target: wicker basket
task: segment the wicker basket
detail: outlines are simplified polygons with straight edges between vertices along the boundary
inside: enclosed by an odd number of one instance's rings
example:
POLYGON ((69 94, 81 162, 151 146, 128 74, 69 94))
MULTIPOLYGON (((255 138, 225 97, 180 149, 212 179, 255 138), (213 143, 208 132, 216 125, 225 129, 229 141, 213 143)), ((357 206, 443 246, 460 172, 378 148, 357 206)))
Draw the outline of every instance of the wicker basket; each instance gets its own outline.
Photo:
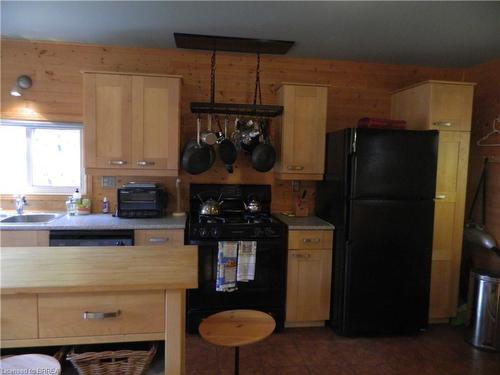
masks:
POLYGON ((142 375, 146 373, 156 353, 157 347, 154 343, 149 350, 123 350, 109 351, 80 353, 75 353, 75 347, 68 353, 67 358, 78 371, 79 375, 142 375))

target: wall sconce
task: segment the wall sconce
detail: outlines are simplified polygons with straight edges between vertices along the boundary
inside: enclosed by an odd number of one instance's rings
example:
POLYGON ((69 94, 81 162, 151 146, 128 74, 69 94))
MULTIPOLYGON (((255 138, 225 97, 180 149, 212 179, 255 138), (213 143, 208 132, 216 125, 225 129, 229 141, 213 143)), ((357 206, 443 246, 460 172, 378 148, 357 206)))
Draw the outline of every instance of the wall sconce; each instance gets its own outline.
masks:
POLYGON ((22 96, 23 89, 24 90, 29 89, 32 85, 32 80, 29 76, 25 75, 21 75, 16 79, 16 83, 15 84, 12 88, 10 92, 12 96, 18 97, 22 96))

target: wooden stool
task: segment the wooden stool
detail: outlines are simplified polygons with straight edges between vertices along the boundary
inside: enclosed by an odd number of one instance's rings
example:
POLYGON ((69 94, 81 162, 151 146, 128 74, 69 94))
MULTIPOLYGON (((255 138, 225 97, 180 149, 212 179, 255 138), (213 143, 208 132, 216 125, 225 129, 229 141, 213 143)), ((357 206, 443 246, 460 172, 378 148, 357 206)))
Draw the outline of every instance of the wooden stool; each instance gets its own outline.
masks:
POLYGON ((25 354, 23 355, 19 355, 7 356, 0 359, 0 368, 2 369, 2 373, 24 373, 51 374, 56 375, 61 374, 61 367, 59 362, 53 357, 41 354, 25 354), (16 370, 31 370, 36 372, 25 372, 13 371, 16 370))
POLYGON ((272 316, 264 312, 252 310, 229 310, 212 315, 202 321, 199 327, 199 333, 204 340, 215 345, 230 347, 235 347, 235 374, 239 375, 239 347, 261 341, 271 335, 275 328, 276 324, 272 316))

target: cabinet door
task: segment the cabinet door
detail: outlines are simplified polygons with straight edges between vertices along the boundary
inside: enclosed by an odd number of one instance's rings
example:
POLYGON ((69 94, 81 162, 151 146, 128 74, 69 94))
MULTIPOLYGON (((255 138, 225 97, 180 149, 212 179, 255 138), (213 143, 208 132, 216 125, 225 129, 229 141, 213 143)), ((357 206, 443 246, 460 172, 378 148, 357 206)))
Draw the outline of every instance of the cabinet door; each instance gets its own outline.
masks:
POLYGON ((131 158, 131 122, 132 118, 131 103, 131 87, 132 77, 125 75, 99 74, 85 73, 84 78, 84 119, 85 151, 86 168, 130 168, 131 158))
POLYGON ((433 256, 431 278, 430 307, 430 319, 436 319, 448 318, 455 315, 457 306, 461 255, 463 232, 468 160, 470 134, 466 132, 441 131, 439 137, 439 143, 436 190, 433 244, 433 256))
POLYGON ((324 157, 326 126, 327 96, 327 87, 285 85, 282 89, 281 98, 284 109, 280 134, 281 153, 278 171, 283 174, 296 174, 291 178, 306 179, 321 179, 324 172, 324 157))
POLYGON ((288 254, 287 298, 286 303, 286 322, 298 322, 319 321, 329 319, 331 278, 332 250, 290 250, 288 254))
POLYGON ((180 78, 133 76, 132 104, 133 120, 132 154, 133 164, 130 168, 153 169, 161 169, 178 170, 179 143, 180 103, 180 78))
POLYGON ((473 86, 469 85, 436 83, 431 83, 430 129, 457 131, 470 131, 471 127, 472 106, 473 98, 473 86))
POLYGON ((0 233, 0 247, 16 247, 49 246, 49 231, 8 231, 2 230, 0 233))

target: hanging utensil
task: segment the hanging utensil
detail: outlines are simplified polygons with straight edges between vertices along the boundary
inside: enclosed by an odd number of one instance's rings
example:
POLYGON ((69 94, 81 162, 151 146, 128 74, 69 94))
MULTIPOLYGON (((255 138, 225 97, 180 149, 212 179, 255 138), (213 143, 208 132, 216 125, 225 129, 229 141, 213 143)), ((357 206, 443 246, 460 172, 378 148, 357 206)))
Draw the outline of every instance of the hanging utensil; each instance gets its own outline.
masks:
POLYGON ((260 172, 266 172, 270 171, 273 167, 275 163, 276 159, 276 153, 274 147, 270 144, 269 139, 267 132, 267 125, 262 120, 260 123, 262 138, 262 142, 258 144, 252 152, 251 159, 252 165, 254 169, 260 172))

